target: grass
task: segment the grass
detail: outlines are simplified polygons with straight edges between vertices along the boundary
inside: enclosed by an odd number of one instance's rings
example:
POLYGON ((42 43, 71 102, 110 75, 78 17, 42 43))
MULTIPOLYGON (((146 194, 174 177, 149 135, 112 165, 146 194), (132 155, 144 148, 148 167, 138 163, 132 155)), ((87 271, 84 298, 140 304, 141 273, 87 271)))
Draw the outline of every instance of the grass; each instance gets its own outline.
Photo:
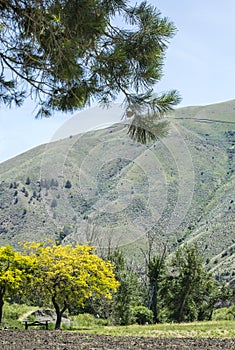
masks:
POLYGON ((122 326, 97 326, 83 327, 79 328, 79 332, 94 334, 99 334, 115 336, 129 336, 150 337, 173 338, 179 338, 184 337, 189 338, 193 337, 198 338, 215 338, 235 338, 235 321, 205 321, 203 322, 199 322, 176 324, 169 324, 147 325, 142 326, 138 325, 122 326))
POLYGON ((235 100, 230 100, 232 101, 227 101, 220 103, 210 105, 202 106, 194 106, 179 108, 174 111, 173 116, 180 117, 192 118, 197 119, 208 119, 216 121, 234 122, 234 116, 235 100))
MULTIPOLYGON (((67 326, 67 329, 74 330, 78 329, 81 330, 88 329, 86 330, 94 329, 98 328, 97 329, 101 328, 101 329, 109 324, 109 322, 110 321, 99 318, 97 318, 90 314, 87 313, 83 314, 82 314, 70 317, 71 322, 71 326, 68 328, 67 326)), ((64 327, 62 328, 66 329, 66 327, 64 327)))
MULTIPOLYGON (((97 318, 89 314, 81 314, 79 315, 70 317, 71 321, 70 327, 62 326, 62 329, 68 331, 73 331, 82 333, 97 334, 116 336, 129 336, 150 337, 173 338, 179 338, 184 337, 189 338, 193 337, 198 338, 208 337, 227 338, 235 338, 235 320, 218 320, 187 323, 180 323, 182 324, 173 323, 150 325, 145 325, 113 326, 109 325, 109 321, 97 318)), ((11 304, 5 303, 4 308, 2 324, 0 328, 17 329, 24 329, 24 325, 22 321, 24 315, 36 308, 34 307, 25 305, 11 304)), ((49 330, 55 329, 54 328, 53 324, 50 324, 49 330)))
POLYGON ((23 323, 22 322, 23 318, 22 316, 33 310, 37 309, 37 307, 34 307, 23 304, 15 304, 17 303, 11 304, 10 304, 6 302, 4 303, 3 312, 2 322, 0 325, 0 329, 2 328, 19 329, 23 329, 24 327, 23 323))

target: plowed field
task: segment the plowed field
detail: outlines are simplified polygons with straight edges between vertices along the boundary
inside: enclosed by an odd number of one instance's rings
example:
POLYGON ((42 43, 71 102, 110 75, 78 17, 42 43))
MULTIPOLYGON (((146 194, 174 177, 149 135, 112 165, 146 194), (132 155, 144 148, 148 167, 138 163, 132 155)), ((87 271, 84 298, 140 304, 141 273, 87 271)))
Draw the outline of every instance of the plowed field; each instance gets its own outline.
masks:
POLYGON ((131 337, 116 337, 101 335, 97 335, 83 334, 75 332, 57 331, 31 330, 2 330, 0 333, 0 349, 3 350, 115 350, 149 350, 192 350, 217 350, 221 349, 226 350, 235 350, 235 338, 230 338, 225 339, 217 338, 177 338, 131 337))

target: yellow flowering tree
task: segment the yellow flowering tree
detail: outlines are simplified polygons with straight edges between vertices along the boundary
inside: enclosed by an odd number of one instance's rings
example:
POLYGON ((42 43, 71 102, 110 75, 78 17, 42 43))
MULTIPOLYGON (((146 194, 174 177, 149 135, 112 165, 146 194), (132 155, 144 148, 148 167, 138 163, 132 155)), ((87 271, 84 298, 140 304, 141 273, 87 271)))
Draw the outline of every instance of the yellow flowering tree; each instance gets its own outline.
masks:
POLYGON ((0 324, 2 321, 2 315, 4 302, 4 298, 8 295, 19 293, 22 293, 24 288, 27 281, 29 281, 32 275, 33 259, 28 256, 24 256, 18 252, 14 251, 14 249, 10 246, 4 246, 0 248, 0 324))
POLYGON ((26 245, 26 251, 32 257, 36 259, 36 268, 32 282, 32 291, 40 294, 42 301, 45 305, 52 304, 55 310, 57 316, 55 329, 60 329, 61 322, 63 314, 71 305, 83 305, 84 301, 91 297, 97 298, 103 296, 110 298, 112 297, 112 291, 116 291, 119 284, 116 280, 113 271, 113 265, 109 262, 105 261, 94 254, 94 247, 79 245, 73 247, 69 245, 59 245, 31 243, 26 245))

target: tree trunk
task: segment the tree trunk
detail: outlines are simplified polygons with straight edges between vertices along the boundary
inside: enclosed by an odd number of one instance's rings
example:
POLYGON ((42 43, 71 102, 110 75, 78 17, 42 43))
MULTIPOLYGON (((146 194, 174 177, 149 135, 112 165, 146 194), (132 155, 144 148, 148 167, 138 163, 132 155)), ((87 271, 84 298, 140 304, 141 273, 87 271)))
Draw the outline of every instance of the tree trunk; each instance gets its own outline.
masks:
POLYGON ((2 322, 3 308, 4 303, 3 298, 3 297, 0 293, 0 324, 2 322))
POLYGON ((5 288, 3 288, 5 287, 1 288, 0 293, 0 323, 2 322, 3 310, 4 300, 3 300, 5 292, 5 288))
POLYGON ((56 322, 55 325, 55 330, 61 329, 60 328, 62 319, 62 315, 61 312, 56 312, 57 316, 56 322))
POLYGON ((67 304, 65 303, 64 302, 64 306, 62 310, 61 311, 57 302, 56 303, 56 298, 54 295, 52 298, 52 302, 54 306, 56 313, 56 317, 57 315, 55 326, 55 330, 59 330, 61 326, 62 318, 63 314, 67 308, 67 304))
POLYGON ((152 309, 154 317, 154 323, 157 323, 159 321, 158 318, 158 308, 157 291, 157 283, 155 283, 153 287, 152 305, 152 309))
POLYGON ((186 300, 188 296, 188 294, 190 293, 186 292, 180 305, 179 310, 178 321, 180 324, 183 320, 185 306, 186 300))

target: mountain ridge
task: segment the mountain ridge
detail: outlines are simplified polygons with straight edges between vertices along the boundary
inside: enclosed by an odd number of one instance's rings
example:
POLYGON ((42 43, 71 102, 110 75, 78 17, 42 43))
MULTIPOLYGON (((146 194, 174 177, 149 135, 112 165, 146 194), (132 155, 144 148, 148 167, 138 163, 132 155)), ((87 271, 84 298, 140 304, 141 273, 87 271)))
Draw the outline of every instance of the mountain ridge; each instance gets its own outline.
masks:
POLYGON ((10 244, 17 246, 18 241, 54 239, 63 243, 92 242, 102 249, 118 246, 134 259, 139 259, 141 255, 140 251, 147 247, 146 236, 151 233, 158 248, 167 242, 168 251, 174 251, 180 244, 197 242, 205 258, 206 265, 215 275, 217 279, 229 281, 234 278, 235 258, 234 197, 235 178, 234 171, 235 139, 235 100, 219 104, 199 107, 184 107, 173 112, 168 116, 171 126, 167 137, 155 143, 144 146, 131 141, 128 137, 123 123, 115 124, 105 129, 74 135, 62 140, 39 146, 14 158, 0 164, 0 245, 10 244), (203 122, 199 119, 213 119, 214 123, 203 122))

